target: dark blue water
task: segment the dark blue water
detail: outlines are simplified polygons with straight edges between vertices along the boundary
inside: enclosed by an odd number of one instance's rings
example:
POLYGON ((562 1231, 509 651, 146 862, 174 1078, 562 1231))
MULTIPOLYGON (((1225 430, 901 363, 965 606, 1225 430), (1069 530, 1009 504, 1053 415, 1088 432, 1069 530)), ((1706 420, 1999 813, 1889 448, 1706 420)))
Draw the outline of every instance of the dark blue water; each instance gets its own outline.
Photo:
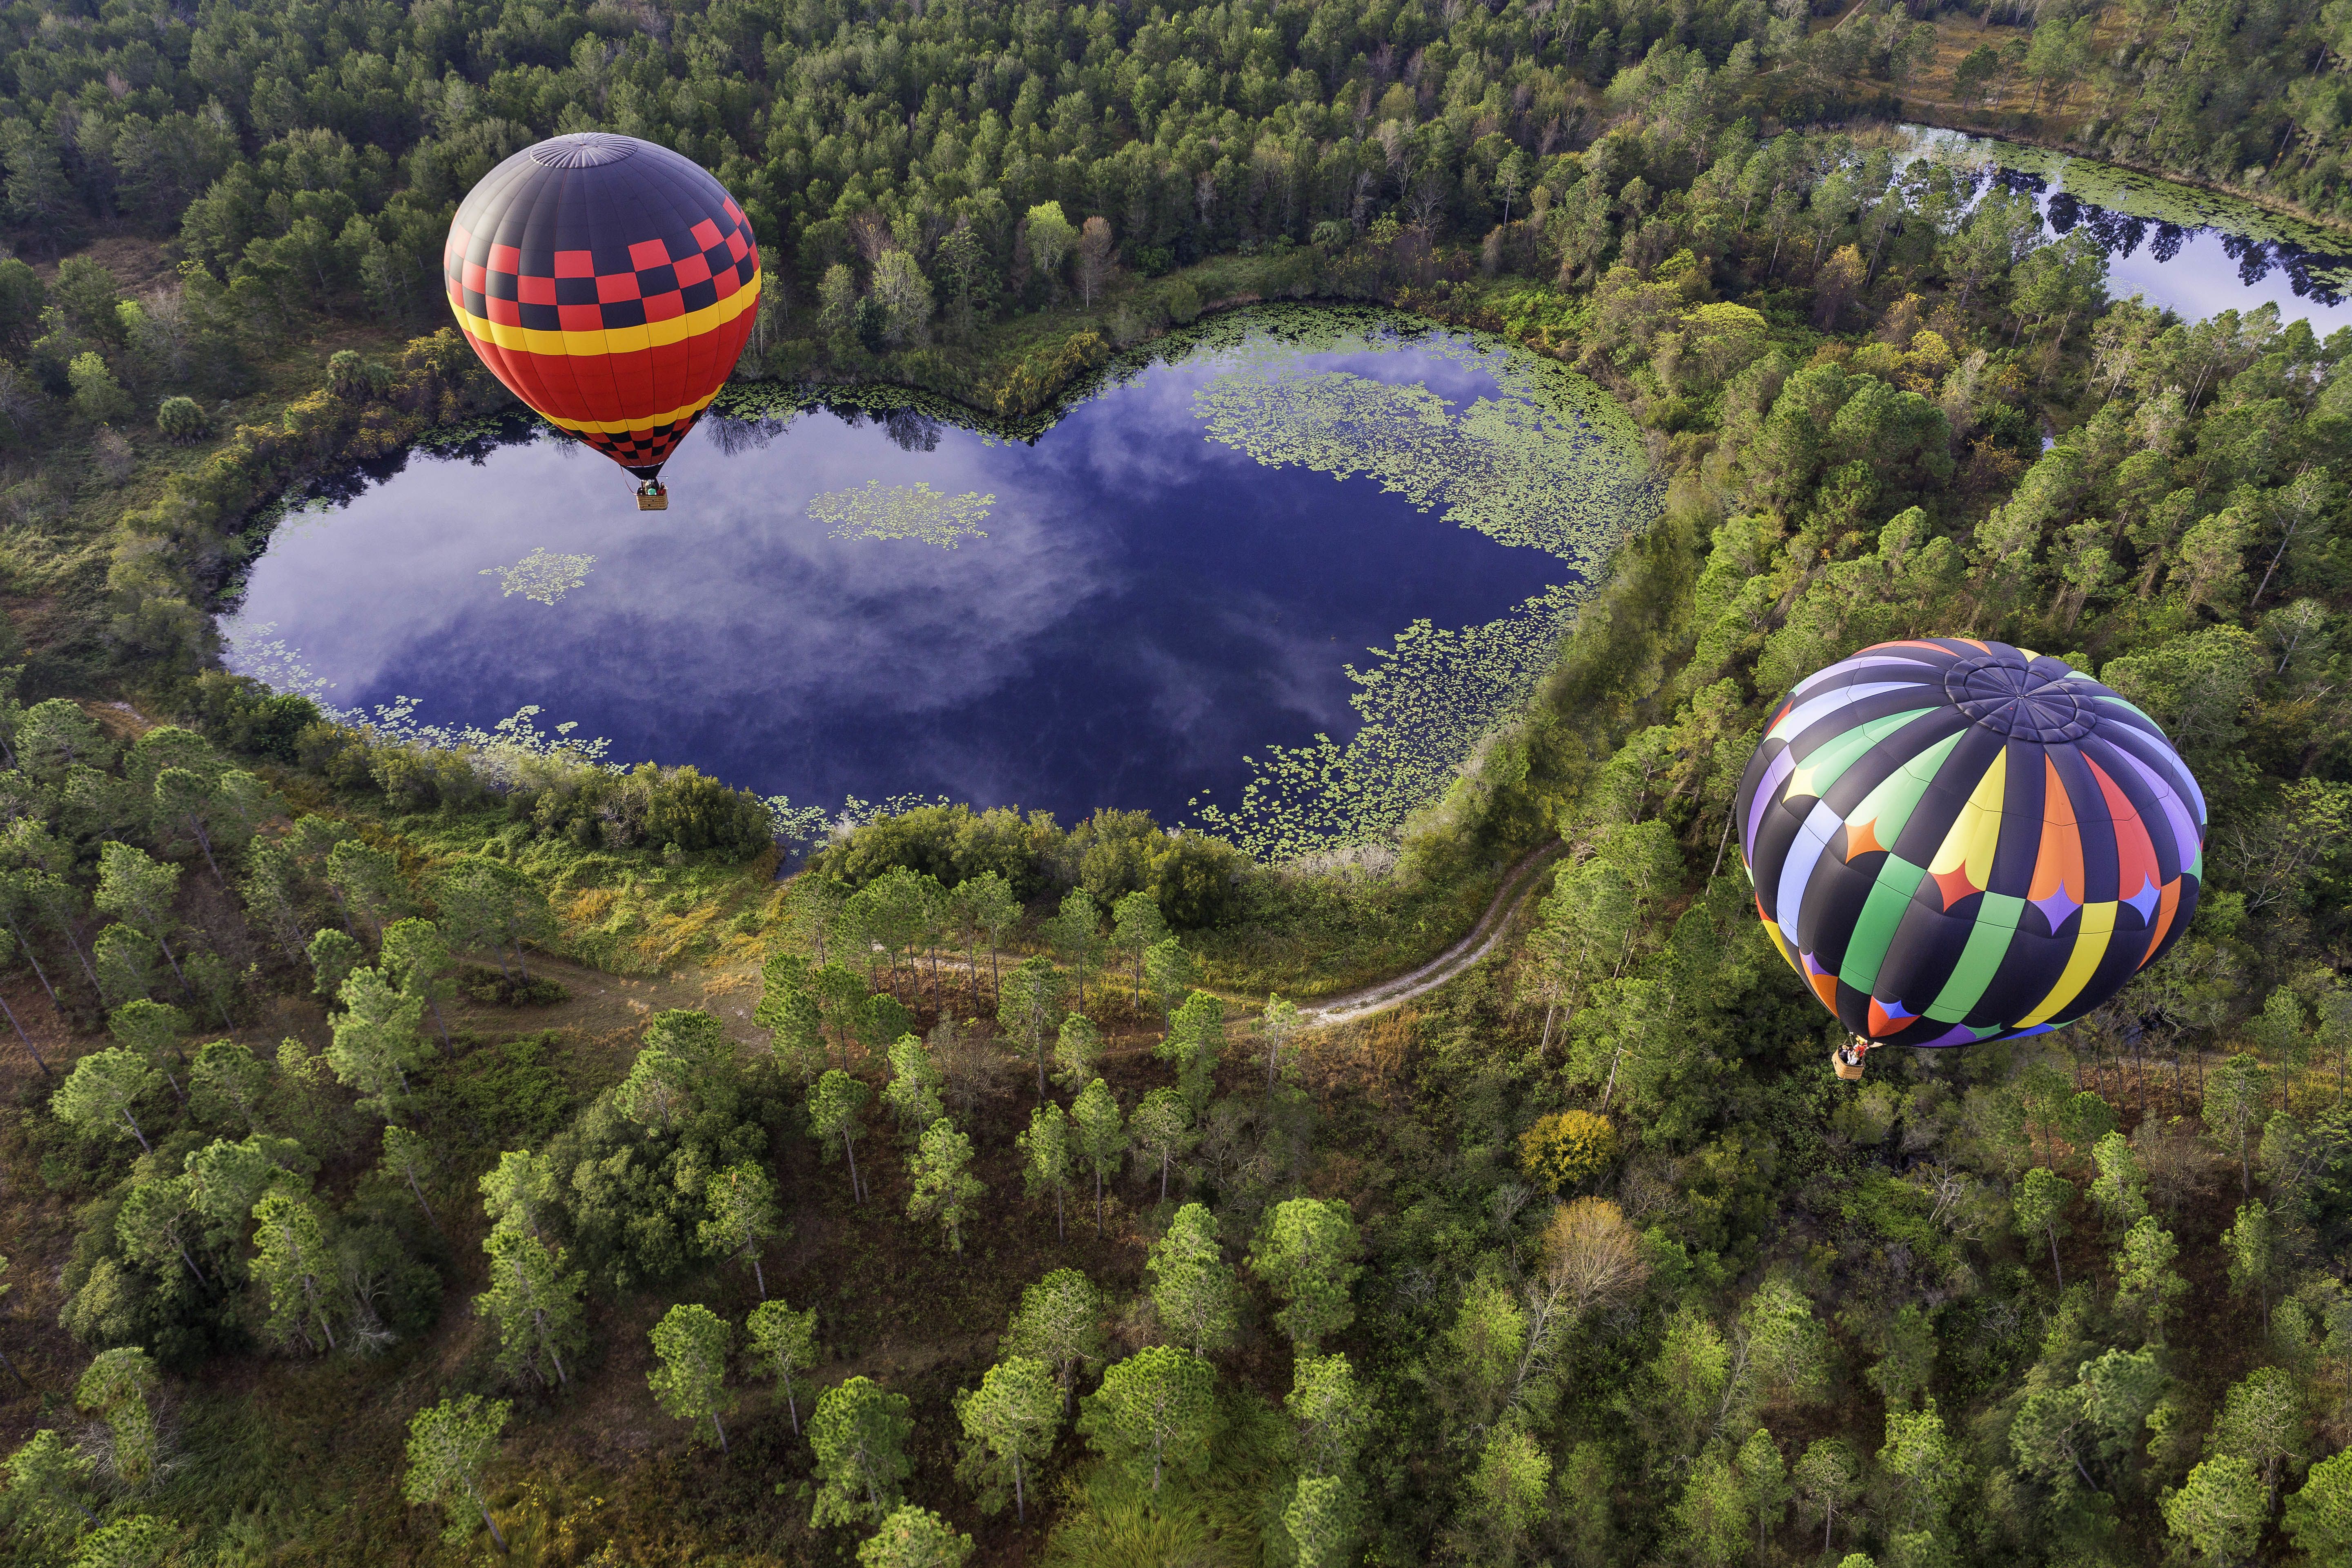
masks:
MULTIPOLYGON (((625 475, 594 453, 548 439, 502 447, 478 462, 413 455, 398 473, 328 510, 291 516, 251 570, 240 615, 228 624, 232 665, 287 683, 260 644, 273 637, 328 686, 321 697, 347 711, 414 697, 422 721, 488 726, 527 702, 610 742, 609 761, 681 763, 803 805, 918 795, 1054 810, 1066 823, 1100 805, 1149 808, 1171 821, 1195 798, 1230 799, 1250 777, 1245 752, 1356 729, 1346 666, 1423 616, 1444 627, 1488 622, 1573 573, 1563 560, 1454 525, 1362 478, 1339 481, 1301 467, 1269 468, 1206 437, 1192 397, 1222 363, 1160 364, 1074 410, 1032 447, 920 421, 808 412, 772 435, 705 424, 667 468, 670 510, 636 512, 625 475), (993 496, 979 529, 950 549, 919 540, 837 539, 805 511, 812 497, 871 482, 993 496), (510 566, 537 549, 595 558, 583 580, 551 604, 507 595, 485 568, 510 566)), ((1497 389, 1479 365, 1403 345, 1391 351, 1318 356, 1302 366, 1425 385, 1460 407, 1497 389)))

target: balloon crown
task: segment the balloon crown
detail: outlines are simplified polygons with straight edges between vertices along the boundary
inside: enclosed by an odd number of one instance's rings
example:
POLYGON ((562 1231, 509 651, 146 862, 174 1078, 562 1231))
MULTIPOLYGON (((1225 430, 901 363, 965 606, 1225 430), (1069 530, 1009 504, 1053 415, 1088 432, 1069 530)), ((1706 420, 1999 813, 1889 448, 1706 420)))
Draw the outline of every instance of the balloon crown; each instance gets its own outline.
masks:
POLYGON ((1956 707, 1979 726, 2022 741, 2053 743, 2079 740, 2097 726, 2096 714, 2074 689, 2074 683, 2088 681, 2060 660, 2034 656, 1996 643, 1991 651, 1960 657, 1943 674, 1944 691, 1956 707))
POLYGON ((635 139, 614 134, 594 132, 568 133, 542 142, 529 150, 533 161, 547 166, 564 169, 595 167, 625 160, 634 154, 638 144, 635 139))

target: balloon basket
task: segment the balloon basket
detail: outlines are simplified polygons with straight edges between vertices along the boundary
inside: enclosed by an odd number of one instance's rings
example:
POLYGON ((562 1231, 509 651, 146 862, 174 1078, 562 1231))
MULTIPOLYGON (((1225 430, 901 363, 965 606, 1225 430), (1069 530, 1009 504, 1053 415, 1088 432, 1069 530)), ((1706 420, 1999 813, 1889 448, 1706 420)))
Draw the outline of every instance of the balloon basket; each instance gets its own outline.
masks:
POLYGON ((650 489, 641 489, 636 492, 636 508, 641 511, 667 511, 668 502, 666 488, 656 485, 650 489))
POLYGON ((1849 1047, 1841 1046, 1832 1049, 1831 1060, 1836 1075, 1839 1079, 1849 1081, 1856 1081, 1864 1078, 1866 1057, 1864 1052, 1854 1050, 1849 1047))

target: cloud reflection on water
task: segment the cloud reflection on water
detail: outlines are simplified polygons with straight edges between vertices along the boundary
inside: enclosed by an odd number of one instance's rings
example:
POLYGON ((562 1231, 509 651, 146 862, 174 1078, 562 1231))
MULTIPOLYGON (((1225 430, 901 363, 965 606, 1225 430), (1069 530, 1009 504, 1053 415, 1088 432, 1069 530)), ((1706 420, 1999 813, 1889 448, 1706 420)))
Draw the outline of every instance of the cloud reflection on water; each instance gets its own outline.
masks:
MULTIPOLYGON (((1357 728, 1345 668, 1421 616, 1453 626, 1486 622, 1570 573, 1537 550, 1503 548, 1360 479, 1270 468, 1207 437, 1192 398, 1225 364, 1206 357, 1153 368, 1076 408, 1034 447, 906 417, 888 423, 825 412, 719 428, 688 444, 667 469, 671 510, 637 514, 618 471, 565 442, 503 447, 473 462, 418 455, 335 511, 278 534, 251 572, 238 625, 269 624, 347 706, 366 709, 402 691, 421 697, 426 720, 487 721, 529 701, 612 742, 614 761, 693 762, 727 780, 806 802, 908 793, 1052 808, 1066 819, 1100 805, 1150 807, 1172 819, 1203 790, 1227 798, 1247 780, 1244 753, 1357 728), (872 482, 994 496, 983 530, 951 551, 918 540, 833 539, 805 510, 811 497, 872 482), (595 556, 595 570, 552 605, 504 598, 482 569, 535 550, 595 556)), ((1496 389, 1492 374, 1458 355, 1408 350, 1316 356, 1388 381, 1425 381, 1458 406, 1496 389)))

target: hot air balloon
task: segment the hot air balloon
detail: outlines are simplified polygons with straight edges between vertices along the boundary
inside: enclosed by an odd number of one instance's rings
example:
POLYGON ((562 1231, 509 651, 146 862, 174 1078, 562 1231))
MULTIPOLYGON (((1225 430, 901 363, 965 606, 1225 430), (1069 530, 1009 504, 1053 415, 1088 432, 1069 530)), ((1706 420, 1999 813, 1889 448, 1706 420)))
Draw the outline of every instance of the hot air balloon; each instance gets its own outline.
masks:
POLYGON ((2175 942, 2194 915, 2207 816, 2197 783, 2156 724, 2116 693, 2057 659, 1995 642, 1932 637, 1873 646, 1802 680, 1779 707, 1746 772, 1734 808, 1759 914, 1778 950, 1854 1038, 1833 1059, 1841 1077, 1860 1078, 1865 1051, 1879 1045, 1948 1047, 2043 1034, 2089 1014, 2175 942))
POLYGON ((444 253, 449 301, 467 341, 489 369, 530 407, 614 459, 639 479, 640 508, 666 508, 659 470, 730 374, 755 321, 761 280, 759 257, 746 216, 714 177, 680 153, 634 137, 585 132, 541 142, 499 163, 469 193, 457 212, 444 253))

